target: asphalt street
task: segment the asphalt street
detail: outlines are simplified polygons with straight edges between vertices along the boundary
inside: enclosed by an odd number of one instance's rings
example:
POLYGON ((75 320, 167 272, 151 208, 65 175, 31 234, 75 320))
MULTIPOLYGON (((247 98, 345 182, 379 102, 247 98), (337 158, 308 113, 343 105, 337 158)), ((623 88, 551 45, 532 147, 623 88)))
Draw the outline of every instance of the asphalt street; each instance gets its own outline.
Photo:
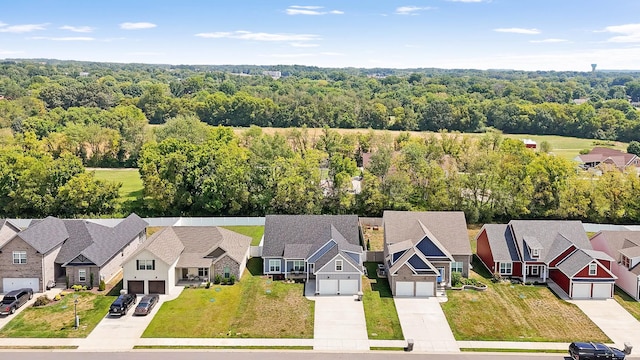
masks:
MULTIPOLYGON (((382 360, 397 359, 466 360, 518 359, 525 360, 569 360, 562 354, 526 354, 468 353, 446 354, 418 354, 386 351, 375 353, 348 353, 285 351, 226 351, 220 350, 204 351, 200 350, 194 351, 185 350, 177 351, 159 351, 145 352, 141 351, 109 353, 99 352, 26 352, 23 350, 14 352, 9 356, 13 360, 58 360, 62 357, 67 360, 165 360, 184 359, 186 354, 189 360, 209 360, 213 359, 236 360, 297 360, 302 358, 306 360, 334 359, 341 360, 382 360)), ((0 351, 0 358, 9 358, 8 353, 0 351)))

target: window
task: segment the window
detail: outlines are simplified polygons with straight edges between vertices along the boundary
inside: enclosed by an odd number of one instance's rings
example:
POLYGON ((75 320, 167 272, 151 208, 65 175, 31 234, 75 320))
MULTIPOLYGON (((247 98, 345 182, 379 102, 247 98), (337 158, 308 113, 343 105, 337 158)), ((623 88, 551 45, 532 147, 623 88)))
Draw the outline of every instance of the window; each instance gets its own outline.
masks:
POLYGON ((336 260, 335 265, 335 271, 342 271, 343 269, 343 260, 336 260))
POLYGON ((538 257, 539 255, 539 249, 533 249, 532 252, 532 256, 534 257, 538 257))
POLYGON ((223 270, 224 276, 224 278, 229 279, 230 277, 230 268, 227 266, 225 266, 223 270))
POLYGON ((293 263, 293 271, 304 271, 304 260, 294 260, 293 263))
POLYGON ((454 272, 463 273, 463 262, 453 262, 451 266, 451 272, 454 272))
POLYGON ((26 264, 27 262, 27 256, 26 251, 14 251, 13 254, 13 264, 26 264))
POLYGON ((78 281, 81 282, 86 282, 86 269, 79 269, 78 272, 78 281))
POLYGON ((269 262, 269 272, 280 272, 281 261, 278 259, 270 259, 269 262))
POLYGON ((500 263, 500 275, 511 275, 512 273, 512 263, 508 262, 510 263, 500 263))
POLYGON ((593 263, 592 263, 590 264, 589 265, 589 276, 593 276, 597 275, 597 264, 593 263))
POLYGON ((623 255, 621 259, 621 265, 629 269, 630 267, 630 259, 627 257, 623 255))
POLYGON ((137 269, 140 270, 155 270, 155 260, 137 260, 137 269))
POLYGON ((198 276, 202 278, 208 278, 209 274, 209 268, 198 268, 198 276))

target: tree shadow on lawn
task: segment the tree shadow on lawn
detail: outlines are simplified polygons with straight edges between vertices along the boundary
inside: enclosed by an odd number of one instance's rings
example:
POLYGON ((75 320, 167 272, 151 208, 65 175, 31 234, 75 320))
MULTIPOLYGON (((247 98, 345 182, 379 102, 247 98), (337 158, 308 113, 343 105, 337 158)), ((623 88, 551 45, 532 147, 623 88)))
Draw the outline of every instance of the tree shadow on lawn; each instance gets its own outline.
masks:
POLYGON ((263 275, 263 259, 258 257, 251 257, 247 262, 246 268, 250 273, 253 276, 259 276, 263 275))

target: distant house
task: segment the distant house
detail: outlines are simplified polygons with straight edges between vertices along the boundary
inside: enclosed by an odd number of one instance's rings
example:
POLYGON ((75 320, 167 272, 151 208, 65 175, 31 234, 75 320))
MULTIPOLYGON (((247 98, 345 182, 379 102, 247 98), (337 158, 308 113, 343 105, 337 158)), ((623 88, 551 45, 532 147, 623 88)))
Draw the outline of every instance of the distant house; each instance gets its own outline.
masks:
POLYGON ((251 238, 227 229, 211 226, 177 226, 165 228, 155 233, 135 252, 126 258, 123 263, 123 287, 126 292, 137 294, 155 293, 162 294, 172 293, 178 283, 182 281, 201 283, 214 280, 216 276, 227 279, 232 276, 239 280, 246 267, 246 263, 249 257, 251 238))
POLYGON ((281 71, 263 71, 262 74, 266 76, 270 76, 272 79, 276 80, 282 77, 282 75, 281 71))
POLYGON ((363 261, 364 257, 357 215, 267 215, 265 221, 265 229, 263 245, 264 273, 276 279, 296 279, 303 280, 309 285, 314 286, 316 295, 353 295, 362 290, 361 278, 364 272, 363 261))
MULTIPOLYGON (((33 221, 29 227, 17 233, 8 240, 0 243, 0 277, 2 281, 0 292, 5 292, 19 288, 27 287, 40 292, 50 280, 64 284, 67 279, 70 285, 78 285, 97 286, 100 280, 108 281, 120 271, 122 259, 134 251, 146 238, 146 222, 135 214, 131 215, 112 227, 85 220, 64 220, 53 217, 33 221)), ((8 233, 12 231, 3 228, 0 233, 8 233)))
POLYGON ((393 296, 421 297, 435 296, 437 288, 446 288, 451 286, 451 273, 457 272, 466 277, 468 276, 472 253, 468 237, 464 212, 445 212, 385 211, 383 215, 384 237, 384 264, 393 296))
POLYGON ((532 220, 513 220, 506 224, 485 224, 477 236, 477 255, 490 272, 504 277, 518 279, 526 283, 546 283, 550 278, 571 298, 579 299, 590 298, 613 298, 614 283, 617 278, 612 271, 613 258, 602 251, 593 250, 580 221, 532 220))
POLYGON ((589 153, 578 155, 575 159, 583 169, 588 169, 597 167, 602 165, 606 165, 614 167, 621 171, 623 171, 630 167, 636 167, 640 166, 640 158, 634 154, 632 154, 613 149, 601 147, 594 147, 589 153))
POLYGON ((604 252, 616 260, 612 266, 613 273, 617 276, 616 285, 637 301, 640 301, 640 231, 600 231, 590 239, 593 248, 604 252))
POLYGON ((526 148, 536 149, 537 148, 537 144, 534 140, 530 139, 522 139, 522 140, 524 143, 526 148))

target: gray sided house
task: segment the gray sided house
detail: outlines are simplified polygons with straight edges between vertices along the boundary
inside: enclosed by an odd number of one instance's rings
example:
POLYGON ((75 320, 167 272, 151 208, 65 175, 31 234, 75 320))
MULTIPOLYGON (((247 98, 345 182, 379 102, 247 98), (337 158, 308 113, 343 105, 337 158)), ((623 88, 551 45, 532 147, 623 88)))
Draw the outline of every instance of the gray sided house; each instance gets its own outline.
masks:
POLYGON ((361 278, 363 274, 363 251, 357 215, 267 215, 265 221, 265 229, 263 247, 264 273, 278 279, 301 279, 314 286, 317 295, 353 295, 362 290, 361 278))
POLYGON ((385 268, 391 289, 394 296, 420 297, 435 296, 438 288, 451 287, 451 272, 458 272, 467 278, 469 270, 472 253, 467 233, 465 216, 463 212, 423 212, 401 211, 385 211, 383 215, 384 237, 384 250, 385 268))
POLYGON ((14 289, 25 287, 38 291, 44 289, 47 283, 54 280, 64 284, 68 276, 70 285, 76 284, 97 286, 100 280, 107 281, 120 271, 121 259, 131 253, 146 238, 145 231, 147 223, 134 213, 113 227, 105 226, 85 220, 62 220, 54 217, 50 217, 32 222, 28 228, 18 233, 0 245, 0 276, 2 280, 0 292, 7 292, 14 289))
POLYGON ((124 274, 123 279, 124 289, 130 293, 140 294, 157 293, 161 294, 172 293, 178 283, 183 282, 190 284, 214 281, 216 276, 227 279, 233 277, 239 280, 245 268, 249 253, 251 238, 247 236, 219 227, 209 226, 178 226, 167 227, 155 233, 134 253, 125 259, 123 263, 124 274))

